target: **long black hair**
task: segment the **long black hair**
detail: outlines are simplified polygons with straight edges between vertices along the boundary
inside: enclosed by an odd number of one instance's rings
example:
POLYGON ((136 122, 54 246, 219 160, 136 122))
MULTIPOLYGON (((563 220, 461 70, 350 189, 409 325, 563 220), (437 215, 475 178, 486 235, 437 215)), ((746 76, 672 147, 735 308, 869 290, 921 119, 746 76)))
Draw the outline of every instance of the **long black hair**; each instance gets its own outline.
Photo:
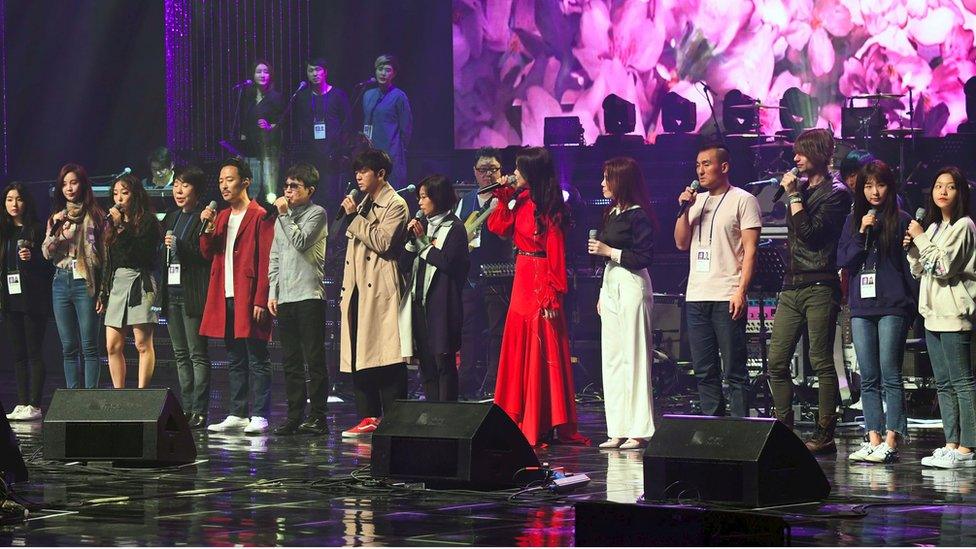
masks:
MULTIPOLYGON (((947 174, 951 176, 957 192, 956 196, 956 200, 951 217, 951 223, 953 224, 961 218, 970 215, 970 185, 960 168, 953 166, 946 166, 939 170, 935 177, 936 181, 942 174, 947 174)), ((934 181, 928 197, 926 208, 925 227, 927 227, 933 223, 940 223, 943 219, 942 211, 935 203, 932 197, 935 188, 934 181)))
POLYGON ((7 197, 11 191, 17 191, 24 204, 22 211, 22 223, 25 229, 35 226, 39 223, 34 201, 32 196, 22 184, 18 182, 12 182, 3 189, 2 196, 4 205, 0 213, 0 239, 5 240, 9 239, 15 229, 15 225, 13 217, 7 212, 5 204, 7 197))
POLYGON ((883 257, 901 240, 900 217, 897 195, 899 190, 896 178, 888 165, 880 160, 871 160, 858 171, 854 191, 854 199, 851 217, 851 234, 857 234, 860 229, 860 221, 867 212, 874 207, 868 201, 864 192, 865 187, 869 181, 873 180, 876 185, 884 185, 887 189, 882 203, 878 209, 877 217, 880 221, 879 256, 883 257))
POLYGON ((537 232, 541 234, 545 231, 546 221, 565 229, 571 222, 561 189, 557 180, 552 157, 548 150, 543 147, 527 147, 518 152, 516 159, 516 166, 523 178, 527 181, 531 198, 535 206, 535 215, 537 232))

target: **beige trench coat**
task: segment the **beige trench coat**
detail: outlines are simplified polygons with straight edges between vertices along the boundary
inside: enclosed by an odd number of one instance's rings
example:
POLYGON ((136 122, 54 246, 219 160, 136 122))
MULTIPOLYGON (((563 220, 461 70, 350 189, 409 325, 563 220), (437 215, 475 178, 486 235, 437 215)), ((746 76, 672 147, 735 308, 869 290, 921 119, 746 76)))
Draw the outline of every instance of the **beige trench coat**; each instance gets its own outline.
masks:
POLYGON ((407 233, 408 208, 406 203, 388 183, 377 194, 372 206, 368 197, 360 205, 360 211, 370 208, 364 217, 360 212, 354 216, 346 232, 348 238, 341 298, 341 326, 340 371, 352 372, 352 353, 356 352, 356 370, 396 364, 408 360, 411 354, 404 355, 404 350, 410 347, 409 335, 402 335, 398 315, 401 297, 400 277, 396 259, 403 248, 407 233), (353 351, 349 328, 349 311, 352 294, 358 288, 357 350, 353 351))

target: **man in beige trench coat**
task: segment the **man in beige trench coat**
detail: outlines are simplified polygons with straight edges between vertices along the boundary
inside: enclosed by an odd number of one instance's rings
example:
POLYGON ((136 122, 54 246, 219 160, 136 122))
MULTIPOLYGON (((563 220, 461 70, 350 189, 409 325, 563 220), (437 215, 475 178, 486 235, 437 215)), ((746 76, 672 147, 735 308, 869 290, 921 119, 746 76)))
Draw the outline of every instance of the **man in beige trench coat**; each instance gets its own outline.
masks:
POLYGON ((344 437, 368 436, 376 429, 383 414, 395 400, 407 397, 407 371, 405 362, 410 356, 410 336, 408 332, 401 333, 398 313, 401 296, 400 278, 396 259, 405 243, 408 206, 387 181, 393 165, 387 153, 377 149, 369 149, 360 154, 353 163, 357 184, 365 196, 359 204, 350 196, 343 199, 341 214, 352 216, 346 233, 348 238, 341 298, 341 326, 340 371, 352 373, 359 424, 343 432, 344 437))

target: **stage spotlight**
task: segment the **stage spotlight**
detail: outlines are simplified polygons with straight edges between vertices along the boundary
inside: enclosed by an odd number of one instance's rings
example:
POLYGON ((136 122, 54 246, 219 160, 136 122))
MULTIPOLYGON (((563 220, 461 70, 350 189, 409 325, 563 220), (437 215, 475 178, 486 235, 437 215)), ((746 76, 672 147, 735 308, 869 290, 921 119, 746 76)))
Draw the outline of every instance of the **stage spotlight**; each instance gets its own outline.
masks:
POLYGON ((780 120, 781 124, 788 134, 789 139, 794 140, 802 131, 816 127, 817 120, 819 115, 819 103, 813 97, 796 87, 792 87, 786 90, 780 101, 780 120))
POLYGON ((604 113, 604 129, 607 134, 614 135, 625 135, 634 131, 636 123, 636 106, 615 94, 610 94, 603 101, 602 106, 604 113))
POLYGON ((697 116, 695 104, 691 101, 674 92, 670 92, 665 95, 662 105, 662 125, 665 132, 670 133, 688 133, 694 131, 697 123, 697 116))
POLYGON ((756 100, 737 89, 733 89, 726 94, 723 100, 723 111, 722 116, 725 134, 754 134, 758 133, 759 124, 757 102, 756 100))

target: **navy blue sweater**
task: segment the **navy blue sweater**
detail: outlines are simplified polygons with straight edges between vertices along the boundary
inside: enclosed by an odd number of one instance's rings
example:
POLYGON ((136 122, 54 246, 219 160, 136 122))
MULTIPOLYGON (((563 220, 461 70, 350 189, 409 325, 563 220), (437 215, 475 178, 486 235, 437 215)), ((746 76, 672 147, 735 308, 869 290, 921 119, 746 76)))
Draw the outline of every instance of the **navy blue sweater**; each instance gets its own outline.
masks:
MULTIPOLYGON (((896 238, 891 244, 891 248, 880 260, 878 250, 881 245, 880 238, 871 238, 874 243, 868 251, 864 250, 865 236, 859 232, 852 234, 852 224, 860 225, 860 219, 853 221, 851 213, 846 219, 841 235, 838 251, 838 265, 850 271, 848 299, 853 317, 862 317, 892 315, 902 316, 913 319, 917 313, 917 304, 919 287, 918 282, 911 274, 906 254, 901 245, 901 238, 896 238), (869 268, 874 268, 876 272, 876 298, 860 298, 860 275, 865 269, 865 264, 869 268)), ((911 219, 910 215, 901 210, 897 235, 903 235, 911 219)), ((879 220, 875 234, 879 234, 881 227, 879 220)))

